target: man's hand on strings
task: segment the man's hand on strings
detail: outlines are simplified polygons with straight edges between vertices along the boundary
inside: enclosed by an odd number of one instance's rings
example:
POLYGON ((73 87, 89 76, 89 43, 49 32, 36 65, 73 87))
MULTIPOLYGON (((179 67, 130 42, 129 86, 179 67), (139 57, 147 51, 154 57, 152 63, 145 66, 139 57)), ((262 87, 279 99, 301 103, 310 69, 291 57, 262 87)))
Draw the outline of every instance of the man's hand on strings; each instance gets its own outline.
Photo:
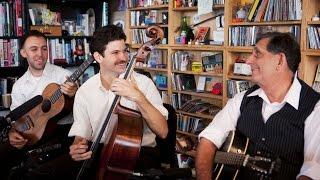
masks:
POLYGON ((93 151, 88 151, 88 141, 84 138, 76 136, 74 141, 72 145, 70 147, 70 151, 69 153, 73 160, 78 161, 85 160, 91 158, 92 152, 93 151))

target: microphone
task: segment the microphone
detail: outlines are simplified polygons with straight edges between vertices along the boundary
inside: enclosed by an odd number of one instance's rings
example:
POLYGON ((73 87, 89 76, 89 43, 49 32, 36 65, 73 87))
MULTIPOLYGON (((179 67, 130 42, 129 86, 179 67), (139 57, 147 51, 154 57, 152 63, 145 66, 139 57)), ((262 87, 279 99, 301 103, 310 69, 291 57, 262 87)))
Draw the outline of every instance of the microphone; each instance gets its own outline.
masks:
POLYGON ((150 177, 154 179, 164 179, 162 178, 169 179, 167 178, 171 179, 184 178, 188 178, 192 177, 192 172, 190 168, 169 168, 167 169, 160 170, 158 169, 153 169, 147 170, 147 171, 142 173, 136 172, 133 173, 134 176, 143 177, 150 177))
POLYGON ((7 122, 3 116, 0 116, 0 143, 5 141, 5 140, 10 129, 11 125, 9 122, 7 122))
POLYGON ((185 177, 189 178, 192 177, 192 173, 191 168, 167 168, 169 169, 164 169, 163 171, 164 177, 177 178, 187 178, 185 177))
POLYGON ((52 151, 57 150, 62 148, 62 145, 59 143, 50 145, 44 146, 42 146, 36 149, 31 150, 26 153, 30 154, 35 153, 39 154, 42 153, 47 153, 52 151))
POLYGON ((37 95, 24 103, 13 110, 5 117, 5 121, 10 124, 12 124, 10 123, 17 120, 31 110, 43 101, 43 97, 41 95, 37 95))

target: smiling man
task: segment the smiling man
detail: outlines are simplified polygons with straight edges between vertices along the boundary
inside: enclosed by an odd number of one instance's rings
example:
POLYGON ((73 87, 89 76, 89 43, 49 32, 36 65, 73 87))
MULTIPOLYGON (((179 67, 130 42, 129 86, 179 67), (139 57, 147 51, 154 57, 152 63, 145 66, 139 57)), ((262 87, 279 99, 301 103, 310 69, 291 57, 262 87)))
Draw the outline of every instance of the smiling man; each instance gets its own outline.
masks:
MULTIPOLYGON (((320 150, 319 146, 320 138, 320 123, 319 119, 320 115, 320 95, 305 83, 297 77, 297 71, 300 61, 300 49, 299 45, 289 34, 276 32, 272 32, 263 34, 259 37, 251 55, 245 62, 250 65, 252 70, 252 81, 257 84, 245 92, 237 94, 234 98, 229 100, 226 106, 215 117, 212 122, 199 136, 200 142, 197 151, 196 164, 197 178, 202 180, 212 178, 213 159, 218 148, 220 148, 230 131, 236 130, 247 137, 251 140, 248 150, 248 154, 281 159, 281 166, 279 172, 272 177, 272 179, 320 179, 320 150)), ((241 168, 237 179, 259 179, 260 177, 244 168, 241 168)))
MULTIPOLYGON (((67 96, 73 98, 78 88, 78 84, 71 82, 66 82, 66 78, 72 73, 67 70, 52 64, 48 63, 48 50, 46 37, 41 32, 32 30, 26 34, 21 39, 21 47, 20 54, 28 62, 28 69, 23 76, 18 79, 13 86, 11 96, 12 94, 12 103, 10 109, 13 110, 24 103, 37 95, 41 95, 48 84, 53 83, 60 84, 61 91, 67 96)), ((44 146, 52 141, 61 143, 63 148, 70 146, 67 134, 73 121, 71 113, 70 114, 58 120, 58 128, 49 138, 41 139, 36 145, 27 147, 26 144, 29 141, 13 128, 12 127, 9 133, 9 143, 3 144, 0 147, 0 161, 9 163, 0 163, 1 168, 0 179, 7 179, 8 174, 11 174, 10 179, 19 178, 23 176, 25 180, 26 178, 36 179, 41 179, 44 174, 51 176, 50 170, 46 169, 42 169, 42 165, 51 164, 53 161, 47 161, 38 167, 37 163, 31 163, 30 166, 21 166, 22 162, 31 157, 27 156, 27 152, 39 147, 40 145, 44 146), (30 169, 24 173, 23 169, 30 169), (15 169, 11 167, 16 166, 15 169), (20 173, 14 173, 20 171, 20 173)), ((68 153, 65 150, 64 153, 68 153)))
MULTIPOLYGON (((99 132, 99 128, 105 120, 114 99, 116 95, 121 96, 120 101, 121 105, 134 110, 140 111, 144 119, 143 124, 142 151, 141 151, 137 168, 142 169, 160 166, 160 162, 155 153, 143 153, 153 151, 156 144, 155 139, 156 136, 163 138, 167 137, 168 129, 166 119, 168 113, 163 104, 159 93, 152 80, 145 76, 134 72, 128 80, 121 79, 120 75, 126 71, 126 67, 129 60, 128 50, 125 44, 126 36, 120 27, 113 25, 98 28, 94 33, 90 46, 90 50, 94 58, 100 64, 100 72, 85 82, 79 89, 75 97, 74 108, 74 122, 68 136, 75 136, 74 142, 70 149, 70 154, 73 160, 80 162, 87 159, 91 158, 92 153, 88 148, 88 142, 93 141, 99 132)), ((107 127, 100 143, 106 143, 111 132, 107 127)), ((114 122, 119 117, 113 112, 109 122, 114 122)))

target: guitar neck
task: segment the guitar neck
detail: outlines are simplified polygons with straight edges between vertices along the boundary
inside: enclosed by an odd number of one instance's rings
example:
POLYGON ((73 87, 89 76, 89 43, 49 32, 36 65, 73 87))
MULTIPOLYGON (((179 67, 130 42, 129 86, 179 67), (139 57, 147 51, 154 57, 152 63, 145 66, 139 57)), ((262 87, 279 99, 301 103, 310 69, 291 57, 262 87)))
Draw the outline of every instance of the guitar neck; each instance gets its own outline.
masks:
POLYGON ((89 59, 83 62, 75 72, 71 75, 67 81, 71 82, 75 82, 84 72, 94 60, 91 56, 89 59))
POLYGON ((217 151, 215 156, 214 161, 215 163, 219 163, 223 164, 228 165, 242 166, 244 161, 246 157, 246 156, 242 154, 230 153, 221 151, 217 151))
MULTIPOLYGON (((67 82, 75 82, 84 72, 94 60, 91 56, 90 58, 82 63, 79 67, 66 81, 67 82)), ((60 89, 57 89, 50 98, 50 102, 53 103, 55 103, 63 94, 60 89)))

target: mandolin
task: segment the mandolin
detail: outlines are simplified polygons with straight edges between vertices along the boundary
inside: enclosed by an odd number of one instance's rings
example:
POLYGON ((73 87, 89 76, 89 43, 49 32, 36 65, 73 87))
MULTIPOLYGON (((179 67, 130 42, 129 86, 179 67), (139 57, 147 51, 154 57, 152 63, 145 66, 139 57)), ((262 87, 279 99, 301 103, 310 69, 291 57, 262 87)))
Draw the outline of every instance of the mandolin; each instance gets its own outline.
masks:
MULTIPOLYGON (((22 136, 28 140, 27 144, 28 146, 33 145, 38 142, 41 138, 45 136, 49 136, 55 131, 57 124, 57 120, 56 116, 61 114, 64 112, 71 112, 72 108, 73 101, 68 97, 63 94, 60 89, 60 85, 55 83, 51 83, 47 85, 42 94, 42 101, 37 105, 13 123, 12 126, 15 130, 22 134, 22 136)), ((90 58, 83 62, 77 69, 65 82, 76 82, 77 80, 95 59, 90 58)))
POLYGON ((273 159, 260 156, 251 156, 246 153, 249 143, 249 139, 240 133, 236 131, 231 131, 228 136, 220 151, 217 151, 214 160, 215 164, 213 172, 213 176, 215 180, 222 179, 236 179, 239 172, 239 167, 246 167, 260 177, 260 179, 268 179, 273 173, 277 172, 280 168, 281 161, 279 158, 275 160, 273 159))

